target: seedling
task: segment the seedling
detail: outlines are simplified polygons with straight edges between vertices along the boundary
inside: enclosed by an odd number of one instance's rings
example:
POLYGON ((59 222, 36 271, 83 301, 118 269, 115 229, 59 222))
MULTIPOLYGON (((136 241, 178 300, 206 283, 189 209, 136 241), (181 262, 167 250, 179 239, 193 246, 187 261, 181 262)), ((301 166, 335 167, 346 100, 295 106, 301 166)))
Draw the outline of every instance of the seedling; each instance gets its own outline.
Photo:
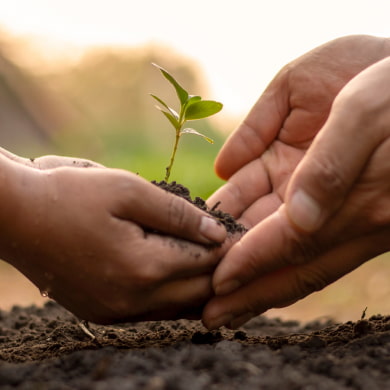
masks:
POLYGON ((163 68, 156 64, 152 64, 160 70, 162 74, 171 84, 175 89, 178 98, 180 103, 180 108, 179 113, 169 106, 160 98, 152 94, 150 95, 163 107, 156 106, 170 122, 176 132, 175 140, 169 164, 166 168, 165 182, 168 182, 176 154, 180 138, 184 134, 192 134, 203 137, 203 138, 210 143, 215 142, 210 138, 192 128, 184 127, 187 122, 205 118, 215 114, 221 110, 223 106, 221 103, 210 100, 203 100, 199 95, 191 95, 176 81, 174 77, 163 68))

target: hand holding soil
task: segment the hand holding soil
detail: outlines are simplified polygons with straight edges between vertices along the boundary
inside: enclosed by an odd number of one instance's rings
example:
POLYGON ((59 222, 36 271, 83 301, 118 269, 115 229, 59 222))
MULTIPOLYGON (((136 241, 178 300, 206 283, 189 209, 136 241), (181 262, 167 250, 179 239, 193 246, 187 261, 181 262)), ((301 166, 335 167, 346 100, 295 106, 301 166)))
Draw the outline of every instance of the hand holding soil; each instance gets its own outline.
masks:
POLYGON ((0 256, 23 273, 44 292, 81 318, 100 323, 159 318, 180 318, 188 308, 196 308, 211 297, 210 274, 226 248, 211 249, 198 244, 222 243, 226 237, 226 230, 207 214, 184 200, 165 191, 136 175, 125 171, 105 168, 93 168, 83 169, 66 167, 44 170, 34 169, 1 154, 0 158, 2 189, 1 198, 3 206, 0 217, 3 232, 0 239, 0 256), (163 234, 146 233, 146 229, 157 230, 163 234))
POLYGON ((237 327, 254 316, 271 308, 286 306, 329 284, 373 257, 389 250, 390 216, 389 160, 390 150, 390 78, 389 40, 369 37, 347 37, 329 43, 309 53, 288 66, 275 78, 236 133, 229 139, 219 156, 216 167, 222 177, 229 178, 229 182, 210 199, 210 203, 220 198, 223 207, 251 229, 227 254, 217 268, 213 280, 213 285, 217 295, 206 307, 203 318, 206 325, 211 329, 224 325, 237 327), (236 162, 231 155, 240 156, 236 162), (365 56, 360 55, 363 46, 365 56), (359 74, 347 83, 354 74, 359 74))
POLYGON ((15 162, 34 168, 43 170, 46 169, 50 169, 67 166, 71 167, 80 168, 98 167, 102 168, 104 167, 100 164, 90 160, 79 158, 70 157, 53 155, 47 155, 33 159, 26 158, 16 155, 5 149, 0 147, 0 154, 6 157, 15 162))

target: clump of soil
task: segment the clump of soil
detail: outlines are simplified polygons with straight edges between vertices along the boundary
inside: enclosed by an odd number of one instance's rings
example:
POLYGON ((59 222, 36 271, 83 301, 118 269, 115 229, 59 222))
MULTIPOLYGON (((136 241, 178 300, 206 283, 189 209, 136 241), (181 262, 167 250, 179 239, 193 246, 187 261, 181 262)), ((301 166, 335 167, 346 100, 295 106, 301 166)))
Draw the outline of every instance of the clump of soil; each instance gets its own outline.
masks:
POLYGON ((191 198, 190 190, 186 187, 174 181, 167 183, 166 181, 162 181, 158 182, 154 181, 152 183, 158 186, 163 189, 183 198, 194 205, 208 213, 224 225, 228 233, 235 234, 233 233, 237 233, 244 234, 247 230, 243 225, 237 222, 233 216, 228 213, 224 212, 218 208, 219 204, 218 202, 210 208, 203 199, 199 197, 191 198))
POLYGON ((109 326, 91 325, 91 329, 96 336, 94 341, 80 329, 77 319, 55 302, 49 301, 43 308, 33 307, 15 307, 9 312, 0 311, 0 389, 105 390, 158 390, 263 389, 314 389, 318 390, 375 389, 390 389, 390 316, 374 316, 354 322, 338 324, 327 321, 317 321, 305 324, 294 321, 283 321, 259 316, 238 330, 221 329, 210 333, 197 321, 184 320, 131 323, 109 326))

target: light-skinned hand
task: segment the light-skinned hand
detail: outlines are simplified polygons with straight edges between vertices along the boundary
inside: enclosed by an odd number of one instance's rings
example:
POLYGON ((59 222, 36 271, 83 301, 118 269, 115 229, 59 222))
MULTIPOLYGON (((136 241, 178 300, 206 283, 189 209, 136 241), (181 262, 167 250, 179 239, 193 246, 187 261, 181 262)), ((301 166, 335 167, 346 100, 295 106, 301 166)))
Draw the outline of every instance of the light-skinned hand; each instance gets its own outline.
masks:
POLYGON ((318 48, 297 60, 280 72, 252 110, 244 123, 227 142, 217 160, 216 167, 222 177, 229 178, 229 182, 210 199, 210 203, 222 200, 221 206, 235 215, 243 223, 252 228, 227 254, 217 268, 213 278, 213 286, 217 295, 205 308, 203 320, 210 329, 223 325, 235 327, 270 308, 286 306, 327 285, 376 255, 389 250, 389 198, 389 148, 390 60, 379 60, 390 53, 389 39, 357 36, 337 40, 318 48), (351 81, 338 93, 354 74, 359 74, 351 81), (378 61, 373 67, 365 68, 378 61))

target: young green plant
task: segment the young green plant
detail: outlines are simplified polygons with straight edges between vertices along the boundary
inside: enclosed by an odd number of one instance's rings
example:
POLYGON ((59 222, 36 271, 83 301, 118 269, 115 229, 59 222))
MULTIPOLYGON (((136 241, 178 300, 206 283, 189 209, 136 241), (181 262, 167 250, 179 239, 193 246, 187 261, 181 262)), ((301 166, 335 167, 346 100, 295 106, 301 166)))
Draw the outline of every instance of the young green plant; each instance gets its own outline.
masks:
POLYGON ((169 106, 160 98, 152 94, 150 95, 163 107, 156 106, 170 122, 175 131, 175 140, 169 164, 166 168, 165 182, 166 180, 168 182, 176 154, 180 138, 184 134, 192 134, 203 137, 207 141, 211 143, 215 142, 212 139, 200 133, 193 128, 185 127, 186 122, 205 118, 217 113, 222 109, 223 105, 218 102, 210 100, 203 100, 199 95, 191 95, 176 81, 174 77, 163 68, 156 64, 152 64, 160 70, 162 74, 170 83, 174 88, 180 103, 180 108, 179 113, 169 106))

